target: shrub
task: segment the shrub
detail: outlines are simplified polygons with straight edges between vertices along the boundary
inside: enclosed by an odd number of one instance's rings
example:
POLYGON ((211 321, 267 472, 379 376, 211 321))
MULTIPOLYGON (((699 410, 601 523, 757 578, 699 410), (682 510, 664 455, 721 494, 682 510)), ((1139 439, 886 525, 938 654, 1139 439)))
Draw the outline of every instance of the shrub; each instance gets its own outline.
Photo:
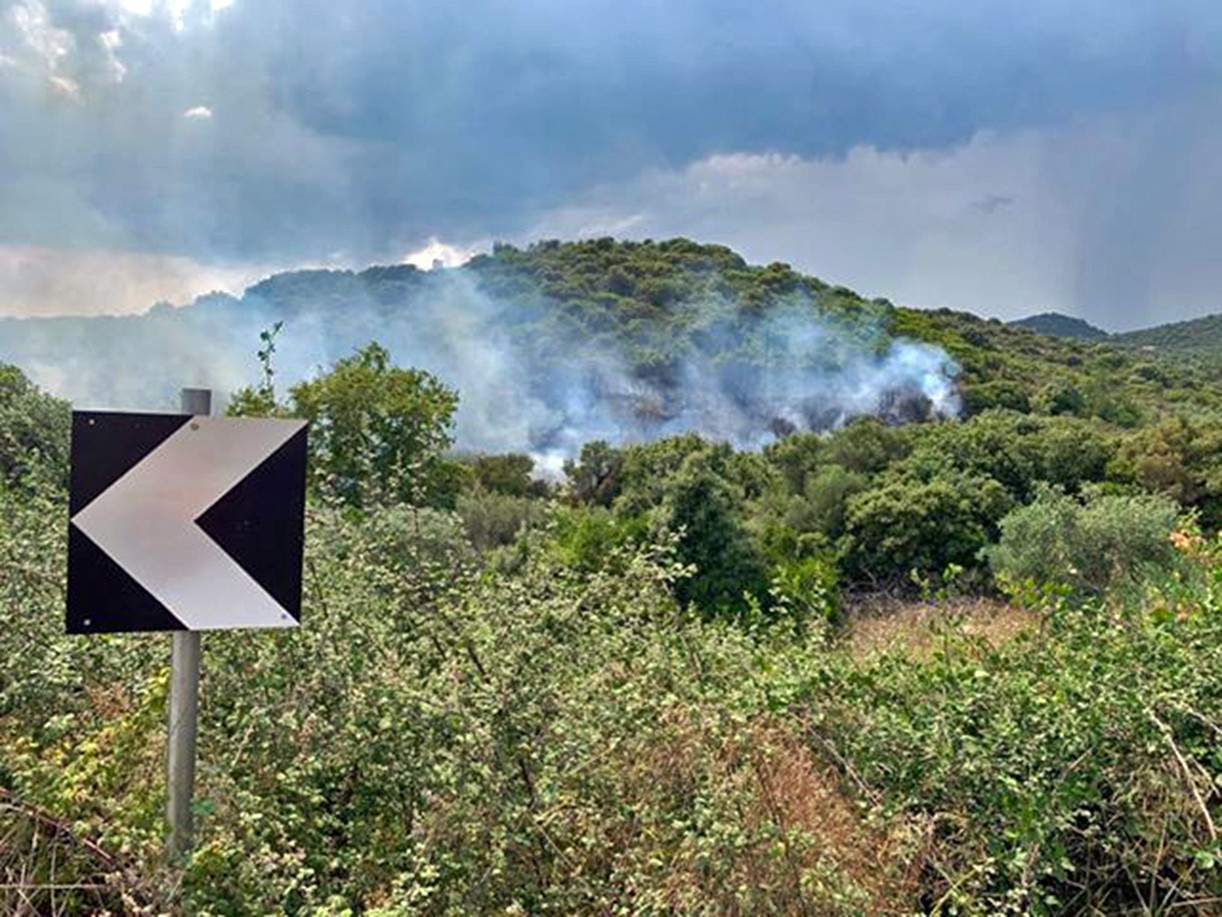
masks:
POLYGON ((838 569, 834 561, 825 554, 799 558, 775 565, 772 570, 770 580, 770 595, 774 602, 773 617, 785 615, 801 630, 811 623, 837 624, 840 620, 841 600, 838 569))
POLYGON ((838 465, 827 465, 808 478, 804 491, 791 508, 787 520, 796 531, 810 533, 819 532, 831 539, 839 538, 844 531, 849 498, 868 488, 868 479, 862 474, 848 470, 838 465))
POLYGON ((599 506, 586 507, 558 508, 551 514, 547 548, 557 561, 566 568, 588 573, 605 570, 621 558, 625 549, 648 541, 650 525, 646 516, 626 517, 618 516, 599 506))
POLYGON ((851 497, 846 516, 845 567, 851 575, 885 581, 898 581, 914 570, 928 574, 939 574, 953 564, 968 568, 976 563, 978 552, 991 541, 999 521, 1013 504, 1004 487, 992 478, 953 472, 928 480, 898 474, 885 479, 880 485, 851 497))
POLYGON ((0 486, 18 484, 31 474, 40 474, 61 485, 67 483, 70 415, 70 407, 67 402, 42 392, 17 367, 0 363, 0 486))
POLYGON ((501 492, 481 490, 460 495, 457 500, 456 510, 466 529, 467 535, 476 549, 484 551, 511 544, 523 530, 541 525, 549 515, 548 503, 533 497, 519 496, 501 492))
POLYGON ((1171 499, 1155 495, 1121 495, 1092 491, 1078 499, 1056 489, 1045 487, 1032 504, 1015 509, 1001 523, 1001 541, 985 552, 994 573, 1002 580, 1017 584, 1028 579, 1041 584, 1063 584, 1082 591, 1101 592, 1123 584, 1152 567, 1167 567, 1175 555, 1170 537, 1177 525, 1179 509, 1171 499))
POLYGON ((1095 609, 1060 608, 1042 630, 1033 630, 996 648, 950 625, 942 627, 933 657, 921 663, 899 652, 885 653, 829 683, 826 676, 809 684, 804 700, 821 716, 817 735, 841 757, 864 788, 892 814, 927 826, 929 843, 925 897, 907 912, 944 914, 1053 915, 1215 913, 1222 882, 1216 824, 1222 803, 1211 775, 1222 772, 1222 680, 1218 679, 1222 618, 1202 613, 1164 623, 1149 617, 1114 618, 1095 609))
POLYGON ((1041 482, 1060 484, 1069 490, 1077 490, 1083 483, 1102 480, 1115 450, 1113 442, 1102 430, 1100 423, 1068 416, 1054 417, 1031 416, 1005 410, 992 410, 974 417, 964 423, 942 424, 915 430, 913 434, 917 442, 906 464, 927 477, 937 476, 948 469, 989 477, 1004 485, 1017 502, 1028 502, 1033 498, 1037 484, 1041 482))
POLYGON ((854 420, 833 434, 826 441, 820 455, 822 462, 840 465, 851 471, 863 473, 876 473, 907 454, 909 448, 904 431, 889 427, 875 418, 866 417, 854 420))

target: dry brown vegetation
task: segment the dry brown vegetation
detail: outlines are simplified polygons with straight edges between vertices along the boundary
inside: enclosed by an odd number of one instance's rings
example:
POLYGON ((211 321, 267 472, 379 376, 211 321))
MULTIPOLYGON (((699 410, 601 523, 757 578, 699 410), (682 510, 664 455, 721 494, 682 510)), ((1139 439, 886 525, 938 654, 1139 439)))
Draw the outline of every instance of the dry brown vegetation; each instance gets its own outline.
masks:
POLYGON ((951 626, 964 635, 982 640, 990 647, 997 648, 1022 633, 1038 627, 1039 621, 1036 613, 994 599, 978 597, 952 599, 942 602, 916 601, 883 594, 858 597, 848 606, 846 617, 846 628, 842 639, 852 655, 859 660, 887 651, 898 651, 917 659, 927 659, 936 647, 940 634, 951 626))
MULTIPOLYGON (((713 798, 732 802, 721 815, 732 832, 716 850, 694 841, 689 832, 659 867, 661 898, 648 903, 673 913, 729 915, 768 914, 896 914, 908 912, 916 896, 927 833, 912 825, 877 823, 833 767, 815 758, 801 721, 762 716, 725 736, 713 723, 718 719, 711 711, 708 721, 694 721, 687 711, 678 711, 668 724, 670 738, 614 764, 626 778, 624 790, 637 812, 673 811, 676 799, 686 798, 696 805, 713 798)), ((622 837, 619 857, 629 859, 657 854, 656 826, 636 825, 636 837, 622 837)))
POLYGON ((94 842, 76 835, 71 825, 31 805, 19 802, 0 787, 0 913, 8 917, 79 917, 83 915, 150 914, 164 911, 155 902, 161 897, 149 883, 133 875, 123 861, 94 842))

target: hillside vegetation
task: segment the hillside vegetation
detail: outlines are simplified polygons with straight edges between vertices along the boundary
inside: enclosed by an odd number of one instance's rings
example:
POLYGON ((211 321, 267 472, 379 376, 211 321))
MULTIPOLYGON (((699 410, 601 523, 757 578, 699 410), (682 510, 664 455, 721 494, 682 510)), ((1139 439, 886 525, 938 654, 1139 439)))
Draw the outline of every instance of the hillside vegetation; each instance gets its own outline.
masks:
MULTIPOLYGON (((802 275, 783 263, 752 267, 728 248, 685 241, 629 242, 603 239, 572 243, 542 242, 523 249, 502 245, 457 270, 424 272, 407 265, 352 271, 302 271, 276 275, 248 289, 240 299, 212 293, 183 308, 159 306, 143 316, 0 320, 0 358, 52 382, 60 392, 91 404, 151 409, 172 409, 181 384, 240 387, 258 380, 250 351, 260 332, 280 322, 278 365, 282 379, 301 379, 377 339, 401 361, 430 371, 463 390, 467 404, 474 404, 486 379, 472 372, 467 349, 478 340, 497 389, 520 389, 519 414, 534 405, 553 415, 573 408, 565 393, 584 384, 600 418, 629 412, 621 427, 641 426, 652 435, 683 410, 692 368, 733 388, 758 379, 788 379, 784 372, 834 370, 856 355, 878 355, 900 338, 942 346, 961 368, 959 383, 969 414, 994 407, 1095 417, 1132 426, 1165 414, 1218 409, 1222 367, 1093 342, 1054 338, 964 313, 907 309, 802 275), (823 335, 805 346, 793 345, 814 327, 823 335)), ((527 449, 545 445, 537 429, 535 442, 526 433, 498 448, 527 449)), ((750 392, 756 402, 776 399, 778 389, 750 392)), ((753 421, 763 433, 773 418, 761 409, 753 421)))
MULTIPOLYGON (((231 415, 296 415, 312 420, 303 625, 298 631, 206 634, 195 852, 181 862, 164 855, 164 738, 168 676, 164 635, 67 639, 63 634, 68 404, 41 391, 16 367, 0 372, 0 912, 224 915, 707 914, 1216 914, 1222 891, 1222 416, 1212 370, 1099 343, 1056 339, 959 313, 902 309, 803 277, 783 265, 753 267, 716 245, 598 241, 499 248, 463 269, 510 333, 553 361, 562 342, 603 336, 636 377, 666 390, 691 384, 676 368, 696 350, 749 387, 773 345, 759 317, 799 306, 854 337, 856 352, 836 346, 823 373, 862 349, 881 363, 907 340, 944 348, 954 360, 962 416, 897 411, 892 401, 821 431, 776 430, 755 450, 690 431, 637 442, 592 439, 576 448, 555 480, 540 479, 528 453, 455 450, 463 386, 370 339, 302 382, 280 371, 282 337, 272 324, 250 340, 254 382, 227 402, 231 415)), ((392 267, 365 272, 279 275, 237 300, 189 307, 283 316, 284 329, 312 314, 336 323, 382 295, 385 316, 426 303, 455 279, 392 267)), ((125 322, 188 320, 189 310, 125 322)))
POLYGON ((1153 328, 1134 331, 1115 336, 1115 341, 1128 346, 1157 348, 1162 350, 1188 352, 1216 358, 1222 356, 1222 315, 1211 315, 1196 319, 1157 326, 1153 328))

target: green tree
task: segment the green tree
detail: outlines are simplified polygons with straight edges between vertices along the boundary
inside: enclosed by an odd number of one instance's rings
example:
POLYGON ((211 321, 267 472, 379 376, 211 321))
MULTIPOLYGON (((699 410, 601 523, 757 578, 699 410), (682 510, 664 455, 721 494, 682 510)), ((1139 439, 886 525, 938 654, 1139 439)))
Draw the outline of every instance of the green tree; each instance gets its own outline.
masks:
POLYGON ((591 504, 609 508, 619 493, 621 485, 620 475, 623 464, 623 454, 604 440, 583 444, 578 461, 566 460, 564 467, 570 497, 574 502, 591 504))
POLYGON ((0 363, 0 484, 17 484, 32 473, 43 472, 55 483, 63 484, 67 481, 69 437, 71 410, 68 403, 43 392, 15 366, 0 363))
POLYGON ((668 481, 662 511, 667 528, 681 533, 678 549, 679 560, 696 568, 692 577, 677 584, 677 594, 682 601, 694 603, 707 614, 713 615, 742 607, 745 592, 762 599, 768 590, 767 571, 762 553, 750 536, 741 519, 741 496, 735 494, 731 485, 715 471, 705 455, 695 453, 685 460, 679 472, 668 481))
POLYGON ((1053 488, 1043 488, 1034 503, 1015 509, 1000 522, 1000 542, 985 551, 995 573, 1014 584, 1029 580, 1042 584, 1067 585, 1081 592, 1100 592, 1136 579, 1156 568, 1168 566, 1175 555, 1170 536, 1175 530, 1180 512, 1176 504, 1162 495, 1112 495, 1093 490, 1080 499, 1053 488))
POLYGON ((536 463, 529 455, 516 453, 481 455, 465 459, 473 475, 473 485, 486 492, 515 497, 543 497, 548 495, 550 488, 547 482, 531 477, 536 463))
POLYGON ((349 357, 339 360, 329 372, 291 387, 287 406, 279 404, 269 386, 237 392, 229 408, 230 415, 265 414, 299 417, 310 422, 310 476, 315 489, 333 495, 352 507, 405 502, 420 505, 451 506, 459 488, 463 469, 442 455, 452 443, 453 416, 458 404, 458 394, 427 371, 394 367, 385 348, 375 341, 349 357))
POLYGON ((1004 487, 994 479, 960 472, 951 472, 926 480, 897 473, 889 476, 878 486, 850 498, 846 518, 846 568, 852 574, 882 580, 897 580, 912 570, 938 575, 952 563, 968 568, 976 565, 978 552, 988 544, 996 532, 997 524, 1014 503, 1004 487))

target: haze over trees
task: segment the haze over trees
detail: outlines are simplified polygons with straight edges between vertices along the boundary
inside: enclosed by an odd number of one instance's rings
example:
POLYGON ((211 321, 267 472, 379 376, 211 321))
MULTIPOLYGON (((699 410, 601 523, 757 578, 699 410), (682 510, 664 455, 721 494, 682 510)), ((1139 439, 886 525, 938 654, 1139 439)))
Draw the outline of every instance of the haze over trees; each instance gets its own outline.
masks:
MULTIPOLYGON (((228 403, 232 414, 290 414, 312 419, 304 626, 293 633, 219 633, 206 636, 197 849, 185 864, 165 861, 162 839, 166 648, 161 637, 62 637, 67 406, 11 365, 0 369, 0 872, 78 885, 54 906, 144 914, 179 907, 196 914, 741 913, 1208 914, 1222 896, 1222 720, 1222 389, 1213 355, 1186 360, 1113 342, 1059 339, 963 314, 898 308, 775 266, 751 267, 722 246, 596 241, 498 248, 453 276, 396 268, 282 275, 230 299, 118 322, 132 340, 182 323, 276 317, 247 338, 251 383, 228 403), (557 441, 554 427, 502 452, 463 448, 464 380, 405 360, 393 316, 454 292, 454 283, 473 284, 462 304, 497 304, 472 327, 504 345, 489 352, 549 365, 572 340, 601 342, 591 353, 641 388, 626 409, 600 387, 568 390, 609 396, 567 414, 572 432, 600 431, 599 410, 653 411, 649 435, 557 441), (878 387, 872 408, 787 428, 776 409, 798 404, 778 380, 820 381, 830 402, 842 373, 889 366, 897 353, 938 358, 913 365, 949 382, 954 411, 933 410, 935 389, 878 387), (302 379, 282 363, 293 324, 370 334, 302 379), (718 367, 718 385, 748 427, 676 429, 661 421, 698 419, 684 365, 718 367), (777 368, 775 331, 835 327, 797 355, 807 362, 777 368), (561 450, 558 468, 540 469, 549 445, 561 450), (810 324, 789 323, 796 302, 810 324)), ((111 325, 56 324, 70 335, 111 325)))
POLYGON ((1219 362, 1200 355, 1188 358, 1042 336, 963 313, 919 311, 864 298, 779 264, 752 266, 728 249, 679 239, 637 243, 602 239, 575 243, 541 242, 525 250, 503 245, 457 270, 425 272, 403 265, 360 271, 304 271, 277 275, 251 287, 240 299, 212 293, 181 309, 162 306, 134 317, 0 320, 0 360, 20 366, 40 385, 82 405, 170 410, 183 383, 230 391, 260 382, 251 349, 261 331, 283 322, 277 345, 278 380, 285 389, 376 340, 402 365, 428 371, 461 393, 453 436, 466 450, 547 454, 555 469, 589 440, 636 441, 696 430, 744 446, 760 447, 779 431, 829 428, 852 416, 879 415, 901 420, 995 407, 1096 417, 1121 425, 1142 423, 1146 413, 1213 411, 1218 407, 1219 362))

